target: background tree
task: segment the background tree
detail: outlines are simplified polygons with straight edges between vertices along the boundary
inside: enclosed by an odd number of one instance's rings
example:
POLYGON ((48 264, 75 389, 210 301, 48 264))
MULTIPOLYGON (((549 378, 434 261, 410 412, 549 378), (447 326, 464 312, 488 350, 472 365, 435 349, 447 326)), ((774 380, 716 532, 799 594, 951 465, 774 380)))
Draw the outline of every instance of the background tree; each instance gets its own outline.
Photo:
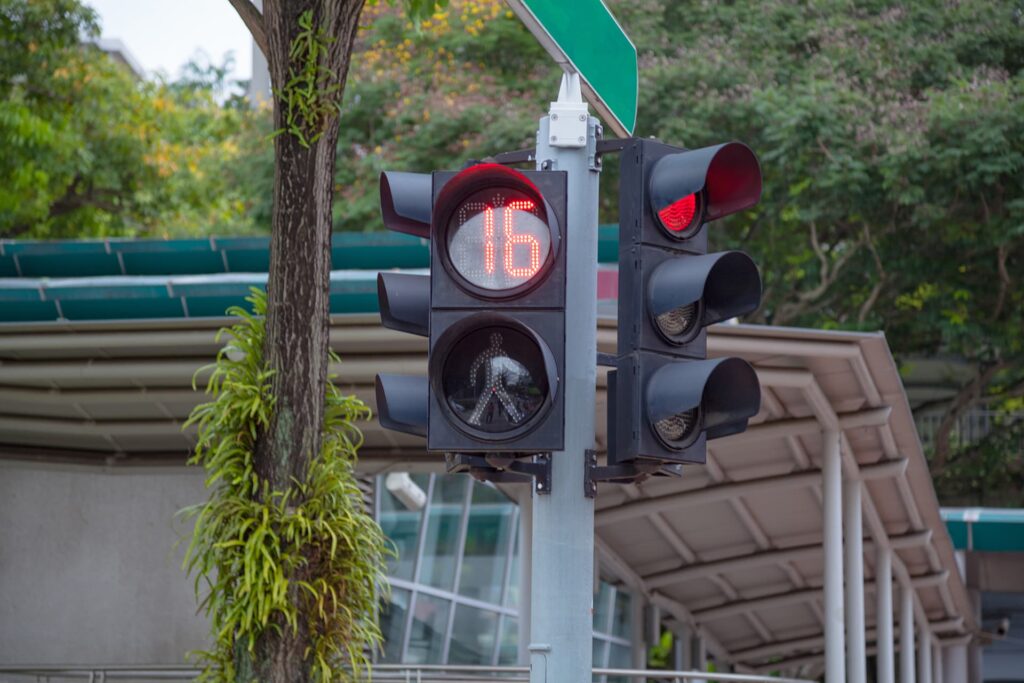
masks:
MULTIPOLYGON (((1024 7, 990 0, 892 2, 819 0, 796 4, 780 0, 708 3, 661 0, 610 0, 609 5, 639 48, 641 81, 638 132, 692 148, 736 138, 751 144, 762 160, 765 192, 759 208, 714 225, 714 248, 743 248, 761 265, 766 288, 763 307, 750 319, 771 324, 854 330, 883 330, 904 370, 923 358, 948 357, 965 366, 968 378, 949 377, 958 394, 921 409, 942 412, 930 458, 943 501, 1024 504, 1023 422, 1018 416, 1024 407, 1024 295, 1019 278, 1024 259, 1024 93, 1024 7), (965 443, 957 436, 958 419, 980 403, 1003 415, 983 443, 965 443)), ((358 58, 343 106, 335 225, 342 230, 378 229, 375 177, 383 166, 425 171, 532 144, 536 116, 546 108, 557 69, 499 0, 457 0, 415 29, 387 5, 371 8, 357 40, 358 58)), ((602 221, 616 222, 616 166, 611 162, 603 173, 602 221)))
POLYGON ((251 201, 246 184, 237 183, 234 162, 258 135, 259 114, 245 108, 217 103, 229 65, 191 64, 185 78, 170 83, 137 78, 127 67, 110 58, 90 42, 98 33, 94 13, 75 0, 6 0, 0 4, 0 147, 0 237, 178 236, 196 234, 252 232, 254 224, 247 214, 251 201))

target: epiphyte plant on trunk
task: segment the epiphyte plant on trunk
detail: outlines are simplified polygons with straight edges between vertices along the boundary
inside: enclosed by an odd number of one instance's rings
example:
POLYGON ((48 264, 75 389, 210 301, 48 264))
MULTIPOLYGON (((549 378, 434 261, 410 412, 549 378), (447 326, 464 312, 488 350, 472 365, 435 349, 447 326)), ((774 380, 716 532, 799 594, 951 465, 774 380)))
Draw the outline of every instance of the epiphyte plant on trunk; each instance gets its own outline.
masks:
POLYGON ((198 427, 198 443, 190 463, 204 466, 211 499, 183 511, 196 522, 184 564, 195 577, 195 590, 212 627, 213 647, 196 655, 204 668, 199 681, 274 681, 273 657, 284 657, 303 680, 330 681, 356 680, 369 669, 369 653, 382 642, 376 616, 378 601, 388 593, 384 570, 390 547, 377 524, 366 511, 354 474, 356 452, 363 439, 354 422, 370 418, 369 410, 357 397, 345 395, 329 380, 323 397, 324 419, 321 451, 310 460, 306 474, 285 491, 276 490, 255 470, 255 447, 259 434, 266 429, 276 401, 271 392, 272 371, 263 359, 266 302, 264 293, 255 289, 249 299, 252 313, 235 306, 227 312, 241 320, 217 334, 229 338, 212 367, 206 390, 214 399, 195 408, 188 422, 198 427))

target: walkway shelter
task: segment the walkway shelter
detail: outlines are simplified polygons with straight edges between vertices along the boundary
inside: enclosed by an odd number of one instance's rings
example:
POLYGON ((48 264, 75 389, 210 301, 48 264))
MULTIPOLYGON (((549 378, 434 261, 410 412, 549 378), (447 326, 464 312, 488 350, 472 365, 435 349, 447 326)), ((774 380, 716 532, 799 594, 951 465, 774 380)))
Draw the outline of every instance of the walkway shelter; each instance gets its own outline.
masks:
MULTIPOLYGON (((648 618, 702 645, 715 660, 741 671, 777 671, 812 677, 828 671, 827 680, 863 681, 870 656, 881 680, 953 681, 966 680, 964 648, 977 628, 896 367, 883 336, 741 325, 712 327, 709 338, 710 355, 739 355, 754 364, 763 388, 762 410, 745 433, 712 442, 707 467, 689 467, 681 478, 656 478, 637 485, 602 485, 596 504, 597 558, 603 572, 645 598, 648 618)), ((111 469, 143 465, 182 465, 194 438, 181 424, 201 396, 190 389, 195 371, 215 357, 214 333, 224 319, 188 318, 176 320, 147 320, 8 323, 0 327, 0 458, 41 463, 75 463, 111 469)), ((424 341, 383 329, 373 313, 334 316, 330 343, 344 361, 334 369, 340 383, 371 403, 376 372, 425 373, 424 341)), ((389 432, 369 421, 360 464, 365 475, 397 471, 442 471, 442 458, 424 453, 422 440, 389 432)), ((614 351, 615 320, 599 320, 599 350, 614 351)), ((606 446, 604 376, 599 377, 598 449, 606 446)), ((677 665, 691 666, 702 653, 679 651, 677 665)))

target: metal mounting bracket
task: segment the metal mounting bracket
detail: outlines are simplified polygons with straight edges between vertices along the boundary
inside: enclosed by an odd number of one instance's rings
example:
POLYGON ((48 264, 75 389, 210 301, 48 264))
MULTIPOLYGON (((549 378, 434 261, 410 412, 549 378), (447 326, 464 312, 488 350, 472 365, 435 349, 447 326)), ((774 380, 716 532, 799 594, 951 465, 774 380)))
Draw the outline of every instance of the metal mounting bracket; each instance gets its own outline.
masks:
POLYGON ((499 483, 535 483, 535 492, 542 495, 550 493, 552 484, 551 467, 551 457, 548 453, 525 456, 518 454, 495 453, 481 454, 445 453, 447 473, 466 473, 478 480, 499 483))
POLYGON ((678 464, 659 461, 637 461, 604 466, 598 466, 596 452, 589 448, 585 453, 584 488, 584 495, 588 498, 595 498, 597 493, 597 482, 622 483, 639 483, 653 476, 665 476, 678 477, 682 476, 682 465, 678 464))

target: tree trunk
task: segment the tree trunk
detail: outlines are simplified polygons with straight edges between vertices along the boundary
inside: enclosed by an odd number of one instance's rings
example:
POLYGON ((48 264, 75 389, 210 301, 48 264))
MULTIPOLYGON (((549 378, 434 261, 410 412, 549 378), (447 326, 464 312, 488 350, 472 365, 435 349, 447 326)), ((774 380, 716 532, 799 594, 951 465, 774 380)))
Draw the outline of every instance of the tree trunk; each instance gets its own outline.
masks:
MULTIPOLYGON (((324 121, 318 139, 307 147, 286 130, 275 137, 275 171, 265 347, 264 356, 274 374, 271 387, 276 402, 267 431, 258 435, 254 463, 258 475, 275 491, 287 491, 294 481, 305 481, 310 460, 320 452, 328 364, 329 292, 333 191, 338 120, 335 114, 324 121)), ((239 10, 258 43, 264 43, 274 90, 274 129, 285 128, 285 117, 278 94, 302 65, 293 63, 289 50, 300 30, 298 20, 303 11, 312 10, 314 23, 332 39, 319 63, 334 76, 324 85, 337 87, 337 100, 343 90, 363 0, 265 0, 261 18, 250 5, 239 10)), ((240 681, 258 680, 275 683, 301 683, 310 680, 310 635, 297 588, 292 597, 300 606, 297 631, 278 621, 279 630, 269 629, 260 638, 252 655, 243 647, 236 652, 236 666, 240 681)), ((237 10, 242 3, 232 0, 237 10)))

